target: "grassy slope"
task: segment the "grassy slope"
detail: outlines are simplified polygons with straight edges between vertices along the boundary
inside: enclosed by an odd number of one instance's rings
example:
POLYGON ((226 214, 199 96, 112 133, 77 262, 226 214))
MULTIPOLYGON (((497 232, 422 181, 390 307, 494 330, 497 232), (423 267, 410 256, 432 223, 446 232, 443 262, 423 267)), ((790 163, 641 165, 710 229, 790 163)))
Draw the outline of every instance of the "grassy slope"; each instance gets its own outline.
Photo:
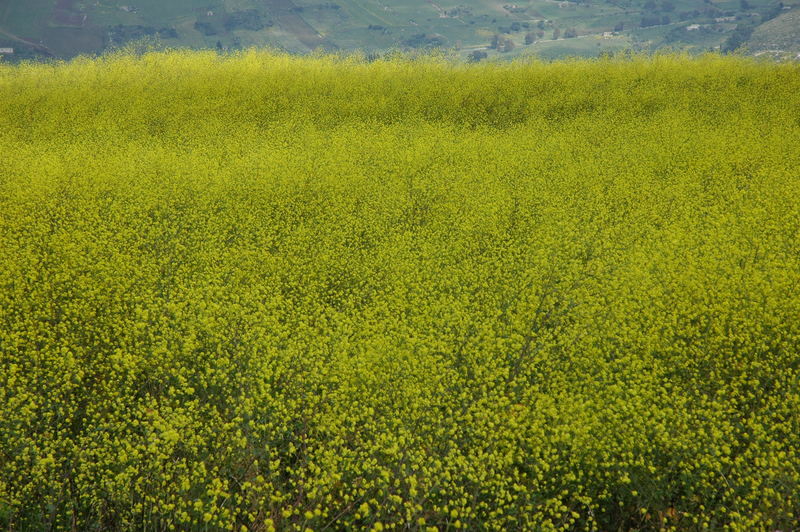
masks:
POLYGON ((720 58, 461 66, 428 60, 363 63, 326 58, 295 59, 252 52, 229 59, 207 54, 162 54, 0 70, 0 345, 0 527, 21 528, 240 530, 407 527, 544 530, 573 528, 788 529, 800 519, 800 326, 799 321, 800 69, 720 58))
POLYGON ((680 21, 678 13, 713 8, 722 13, 749 15, 766 10, 775 0, 751 0, 746 10, 736 1, 705 3, 700 0, 671 0, 672 11, 644 9, 645 0, 634 0, 626 5, 603 0, 581 4, 548 0, 519 0, 513 12, 505 8, 510 3, 485 0, 471 0, 454 4, 416 0, 389 3, 377 0, 340 0, 328 2, 313 0, 296 0, 292 3, 301 10, 283 21, 279 7, 284 0, 181 0, 168 2, 149 0, 131 2, 121 0, 75 3, 72 12, 88 15, 83 27, 60 27, 52 18, 52 1, 36 0, 37 4, 8 0, 0 17, 0 30, 25 35, 37 42, 41 39, 55 55, 63 57, 100 51, 112 25, 143 26, 155 29, 175 27, 179 38, 164 40, 165 45, 212 49, 219 42, 227 48, 270 45, 296 52, 306 52, 320 43, 343 49, 383 50, 407 46, 422 36, 441 39, 445 47, 464 47, 464 56, 478 47, 486 47, 493 33, 501 32, 515 22, 531 26, 507 34, 519 47, 523 47, 525 34, 541 20, 547 20, 543 42, 501 57, 532 53, 545 57, 572 55, 595 55, 622 47, 646 50, 666 45, 702 51, 721 45, 733 30, 733 24, 717 28, 713 15, 702 13, 680 21), (547 42, 556 26, 562 31, 572 27, 582 35, 598 35, 613 29, 620 22, 626 27, 618 40, 589 45, 577 40, 562 40, 555 44, 547 42), (243 10, 254 10, 273 25, 257 31, 242 29, 227 31, 223 24, 228 14, 243 10), (711 24, 715 27, 696 43, 699 33, 680 34, 677 40, 666 42, 666 33, 692 23, 711 24), (638 28, 645 14, 670 16, 671 24, 647 29, 638 28), (197 21, 213 24, 218 33, 206 35, 194 27, 197 21), (123 5, 135 5, 135 13, 119 9, 123 5), (457 6, 463 9, 456 16, 452 13, 457 6), (316 31, 324 35, 321 40, 316 37, 316 31))
POLYGON ((752 53, 777 52, 789 52, 800 53, 800 9, 796 8, 773 19, 759 26, 754 32, 747 45, 752 53))

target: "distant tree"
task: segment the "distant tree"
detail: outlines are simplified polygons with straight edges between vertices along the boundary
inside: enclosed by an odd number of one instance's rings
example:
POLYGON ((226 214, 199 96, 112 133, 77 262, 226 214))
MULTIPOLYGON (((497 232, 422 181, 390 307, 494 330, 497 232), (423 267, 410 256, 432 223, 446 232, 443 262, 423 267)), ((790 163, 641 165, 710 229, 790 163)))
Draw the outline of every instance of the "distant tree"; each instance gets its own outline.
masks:
POLYGON ((490 48, 493 49, 497 49, 500 41, 500 38, 498 34, 494 34, 491 39, 490 42, 490 48))
POLYGON ((502 48, 499 47, 498 50, 504 53, 512 51, 515 47, 515 45, 514 41, 509 38, 505 38, 502 44, 502 48))
POLYGON ((573 27, 573 28, 566 29, 564 33, 564 38, 573 38, 577 37, 578 34, 576 28, 573 27))
POLYGON ((542 39, 543 38, 545 33, 544 32, 543 30, 538 30, 536 33, 537 37, 540 39, 542 39))
POLYGON ((535 40, 535 36, 533 32, 529 32, 527 33, 526 33, 524 42, 527 46, 528 45, 532 44, 535 40))
POLYGON ((559 28, 555 28, 552 35, 552 39, 555 40, 559 39, 561 33, 559 28))
POLYGON ((219 39, 216 43, 216 48, 218 52, 222 52, 223 50, 223 46, 220 40, 219 39))
POLYGON ((620 32, 624 30, 624 24, 623 22, 619 22, 614 26, 613 31, 618 32, 620 32))
POLYGON ((721 47, 721 51, 724 53, 730 53, 736 50, 746 43, 751 36, 755 28, 751 25, 747 24, 739 24, 729 38, 725 41, 721 47))
POLYGON ((207 22, 202 22, 196 21, 193 28, 207 36, 216 35, 218 32, 216 28, 211 24, 207 22))
POLYGON ((642 17, 641 21, 640 26, 644 28, 645 27, 658 26, 661 22, 661 17, 653 15, 647 15, 642 17))
POLYGON ((740 6, 741 10, 746 11, 750 9, 751 7, 748 1, 746 0, 740 0, 740 6))
POLYGON ((478 62, 488 57, 488 55, 485 51, 481 51, 478 50, 471 52, 468 57, 469 62, 478 62))
POLYGON ((120 45, 129 41, 141 40, 153 36, 157 36, 161 38, 175 38, 178 36, 177 31, 173 28, 164 28, 158 29, 149 26, 135 25, 117 25, 109 28, 109 40, 111 44, 120 45))
POLYGON ((671 20, 669 16, 665 15, 664 14, 661 18, 661 24, 663 25, 667 25, 671 23, 671 20))
POLYGON ((543 20, 539 20, 537 24, 537 28, 541 30, 544 30, 545 28, 545 21, 543 20))
POLYGON ((412 36, 408 39, 404 40, 403 44, 412 48, 436 48, 444 45, 445 41, 443 37, 435 34, 431 35, 421 33, 412 36))
POLYGON ((513 22, 510 27, 510 30, 513 32, 519 32, 521 29, 521 24, 518 22, 513 22))

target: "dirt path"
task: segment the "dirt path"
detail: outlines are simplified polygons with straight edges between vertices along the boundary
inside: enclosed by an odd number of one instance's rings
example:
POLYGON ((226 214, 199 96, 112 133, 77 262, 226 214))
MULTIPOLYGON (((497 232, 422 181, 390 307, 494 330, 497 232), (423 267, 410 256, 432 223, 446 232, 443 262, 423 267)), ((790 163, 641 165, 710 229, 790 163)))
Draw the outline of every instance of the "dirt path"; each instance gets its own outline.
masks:
POLYGON ((318 32, 300 16, 297 6, 290 0, 265 0, 268 8, 278 25, 284 29, 294 34, 301 43, 312 50, 320 48, 328 50, 334 50, 338 47, 318 32))
POLYGON ((18 36, 11 33, 5 30, 0 29, 0 35, 1 35, 12 40, 26 45, 49 55, 53 55, 51 51, 47 47, 43 45, 18 36))

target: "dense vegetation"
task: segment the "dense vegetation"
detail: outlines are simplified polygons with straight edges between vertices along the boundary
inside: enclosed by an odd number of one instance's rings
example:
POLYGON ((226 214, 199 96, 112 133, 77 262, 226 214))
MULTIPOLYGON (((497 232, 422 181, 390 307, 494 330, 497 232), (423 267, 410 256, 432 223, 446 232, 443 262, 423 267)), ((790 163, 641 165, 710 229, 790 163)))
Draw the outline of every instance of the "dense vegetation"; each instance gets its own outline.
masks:
POLYGON ((296 58, 249 52, 239 55, 165 53, 0 68, 0 526, 12 529, 145 530, 506 529, 673 529, 790 530, 800 516, 800 67, 712 57, 464 66, 430 58, 365 63, 353 58, 296 58))

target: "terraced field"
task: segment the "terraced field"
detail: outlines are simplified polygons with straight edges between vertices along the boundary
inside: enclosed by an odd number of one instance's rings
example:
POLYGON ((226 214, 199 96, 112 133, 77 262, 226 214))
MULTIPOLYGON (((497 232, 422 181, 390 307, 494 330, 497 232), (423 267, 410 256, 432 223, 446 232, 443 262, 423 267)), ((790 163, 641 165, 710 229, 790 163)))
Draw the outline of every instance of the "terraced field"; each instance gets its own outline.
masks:
POLYGON ((311 50, 319 49, 328 50, 333 50, 337 48, 310 25, 305 20, 298 12, 298 7, 290 0, 265 0, 266 5, 268 10, 279 26, 291 33, 306 47, 311 50))

